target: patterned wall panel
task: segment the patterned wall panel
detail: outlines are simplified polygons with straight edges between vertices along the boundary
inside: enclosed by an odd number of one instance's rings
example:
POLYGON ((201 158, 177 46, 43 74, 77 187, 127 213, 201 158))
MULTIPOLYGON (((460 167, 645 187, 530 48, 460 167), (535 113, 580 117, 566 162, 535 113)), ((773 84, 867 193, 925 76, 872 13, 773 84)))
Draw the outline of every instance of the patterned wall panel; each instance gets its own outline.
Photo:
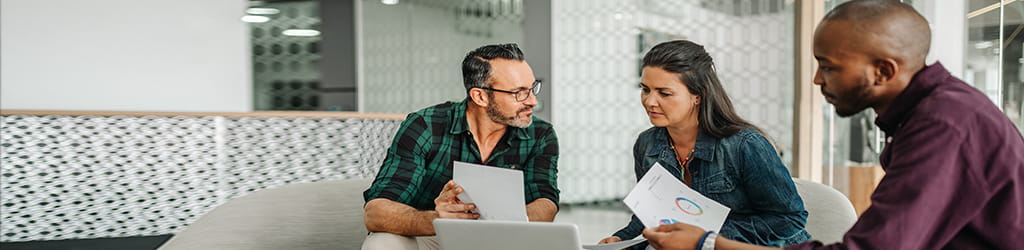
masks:
POLYGON ((282 34, 287 29, 310 29, 319 30, 320 21, 317 1, 295 1, 291 2, 265 3, 254 7, 273 9, 280 12, 273 14, 261 14, 270 20, 262 23, 251 23, 253 66, 254 98, 255 110, 321 110, 319 95, 321 88, 319 80, 320 36, 290 36, 282 34))
POLYGON ((521 43, 523 34, 522 29, 523 13, 521 0, 463 0, 451 1, 429 0, 404 0, 396 5, 387 5, 375 0, 363 0, 362 5, 363 20, 364 82, 362 89, 364 104, 362 111, 382 113, 407 113, 449 100, 454 101, 462 100, 466 96, 462 81, 461 62, 467 52, 484 44, 516 42, 521 43))
POLYGON ((352 143, 342 132, 345 127, 344 121, 335 119, 239 118, 226 120, 225 149, 227 180, 233 192, 250 191, 263 187, 272 187, 297 182, 311 182, 333 177, 361 178, 360 171, 352 171, 355 162, 344 161, 341 157, 345 154, 346 142, 352 143))
POLYGON ((401 121, 391 120, 361 119, 349 119, 345 121, 351 128, 344 131, 347 135, 352 135, 345 138, 352 138, 353 143, 346 143, 342 145, 349 145, 349 153, 343 156, 344 159, 355 162, 358 169, 364 178, 371 178, 376 176, 381 163, 382 163, 397 131, 401 121))
POLYGON ((216 159, 212 118, 105 117, 27 116, 3 116, 0 121, 3 142, 0 158, 3 180, 0 184, 3 193, 0 214, 3 219, 1 241, 14 241, 166 234, 180 230, 200 213, 217 202, 217 187, 214 179, 216 159))
POLYGON ((639 102, 638 63, 643 53, 639 38, 643 33, 668 34, 661 37, 683 37, 704 45, 715 60, 719 75, 740 115, 767 131, 787 160, 792 133, 792 8, 783 1, 761 1, 769 4, 751 4, 746 1, 695 1, 644 0, 632 1, 602 0, 553 1, 554 79, 552 103, 554 125, 559 133, 562 152, 560 163, 560 182, 565 202, 583 202, 597 200, 614 200, 623 197, 635 183, 631 149, 637 135, 650 125, 639 102), (738 10, 732 4, 742 6, 738 10))
POLYGON ((324 180, 373 177, 399 124, 400 120, 344 119, 185 117, 127 117, 3 116, 0 120, 0 191, 0 217, 0 238, 1 242, 157 235, 175 233, 220 203, 243 194, 289 183, 312 182, 324 180))

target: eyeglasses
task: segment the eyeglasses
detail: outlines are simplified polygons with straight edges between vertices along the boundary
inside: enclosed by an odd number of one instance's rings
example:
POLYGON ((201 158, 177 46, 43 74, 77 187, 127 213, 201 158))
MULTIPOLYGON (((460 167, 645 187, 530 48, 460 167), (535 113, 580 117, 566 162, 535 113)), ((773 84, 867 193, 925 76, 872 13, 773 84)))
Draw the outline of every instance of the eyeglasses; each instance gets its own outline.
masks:
POLYGON ((529 98, 530 94, 536 95, 540 93, 542 85, 542 81, 536 80, 533 84, 531 88, 527 89, 521 89, 517 91, 511 91, 495 89, 487 87, 479 87, 477 88, 493 91, 512 94, 517 102, 522 102, 529 98))

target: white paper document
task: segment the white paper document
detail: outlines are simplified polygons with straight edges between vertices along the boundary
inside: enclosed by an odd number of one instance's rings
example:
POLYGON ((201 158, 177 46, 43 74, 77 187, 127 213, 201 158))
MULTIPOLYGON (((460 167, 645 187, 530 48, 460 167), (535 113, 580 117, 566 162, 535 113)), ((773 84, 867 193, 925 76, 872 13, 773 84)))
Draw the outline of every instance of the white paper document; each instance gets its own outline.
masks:
POLYGON ((702 195, 698 192, 685 185, 659 164, 655 163, 630 192, 623 201, 628 206, 647 228, 657 227, 661 225, 682 222, 700 227, 706 230, 719 231, 730 211, 727 207, 702 195))
POLYGON ((589 245, 583 245, 583 249, 592 250, 617 250, 632 246, 641 243, 647 240, 643 237, 639 237, 629 240, 625 240, 617 242, 612 243, 589 245))
POLYGON ((453 178, 458 186, 462 187, 464 192, 456 196, 464 203, 475 203, 477 211, 480 215, 480 220, 495 220, 528 221, 526 213, 523 180, 523 172, 515 170, 454 161, 453 178))

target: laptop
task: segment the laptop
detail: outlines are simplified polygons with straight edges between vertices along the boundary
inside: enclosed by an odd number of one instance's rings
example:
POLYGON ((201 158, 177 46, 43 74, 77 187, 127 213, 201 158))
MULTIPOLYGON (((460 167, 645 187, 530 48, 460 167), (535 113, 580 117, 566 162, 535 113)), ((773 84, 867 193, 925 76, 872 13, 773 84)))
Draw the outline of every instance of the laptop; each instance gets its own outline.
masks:
POLYGON ((575 250, 582 249, 576 225, 570 224, 539 222, 480 220, 434 219, 433 224, 442 250, 478 250, 482 249, 497 250, 575 250))

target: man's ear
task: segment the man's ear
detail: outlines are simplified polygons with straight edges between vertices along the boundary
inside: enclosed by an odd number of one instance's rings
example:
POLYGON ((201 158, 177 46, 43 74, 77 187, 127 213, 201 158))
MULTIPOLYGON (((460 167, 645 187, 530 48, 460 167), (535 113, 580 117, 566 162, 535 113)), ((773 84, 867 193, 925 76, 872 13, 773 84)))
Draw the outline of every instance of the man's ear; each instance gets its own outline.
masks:
POLYGON ((893 80, 897 77, 897 72, 900 70, 899 65, 896 61, 890 58, 885 59, 880 59, 875 61, 876 72, 876 80, 874 84, 879 84, 886 83, 893 80))
POLYGON ((489 97, 486 93, 485 90, 478 88, 472 88, 469 92, 469 96, 472 102, 473 102, 477 105, 483 107, 487 107, 490 101, 489 97))

